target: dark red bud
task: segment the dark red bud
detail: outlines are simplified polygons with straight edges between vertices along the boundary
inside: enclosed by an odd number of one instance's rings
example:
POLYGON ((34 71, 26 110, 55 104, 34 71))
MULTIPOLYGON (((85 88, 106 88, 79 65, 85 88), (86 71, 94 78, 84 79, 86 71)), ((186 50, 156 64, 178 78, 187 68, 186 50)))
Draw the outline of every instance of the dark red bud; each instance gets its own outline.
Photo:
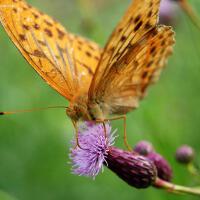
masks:
POLYGON ((146 188, 150 186, 155 182, 157 175, 157 171, 155 165, 149 159, 139 155, 137 155, 132 152, 122 150, 115 147, 109 147, 108 156, 107 154, 106 163, 107 167, 119 176, 119 177, 130 185, 137 188, 146 188))
POLYGON ((151 143, 147 141, 143 140, 144 141, 139 141, 136 145, 133 150, 141 155, 144 155, 145 156, 154 151, 154 149, 151 143))
POLYGON ((181 163, 183 164, 187 164, 191 163, 194 158, 194 152, 193 148, 187 145, 183 145, 177 149, 176 154, 176 160, 181 163))
POLYGON ((153 162, 154 162, 155 165, 157 169, 158 176, 159 178, 164 180, 167 181, 171 181, 172 177, 172 169, 170 165, 165 159, 164 157, 163 157, 159 154, 155 152, 152 152, 146 157, 153 162))

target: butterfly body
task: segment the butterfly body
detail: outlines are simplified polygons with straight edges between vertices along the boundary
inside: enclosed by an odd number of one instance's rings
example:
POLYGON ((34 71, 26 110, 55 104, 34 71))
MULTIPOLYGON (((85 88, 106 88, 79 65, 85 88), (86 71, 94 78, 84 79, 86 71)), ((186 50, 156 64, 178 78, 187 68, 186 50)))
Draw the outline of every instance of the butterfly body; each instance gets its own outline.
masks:
POLYGON ((67 115, 75 122, 80 121, 78 120, 89 121, 94 121, 101 120, 103 121, 107 116, 107 114, 104 109, 104 113, 103 111, 99 103, 100 102, 94 102, 96 101, 90 102, 88 101, 88 97, 86 92, 81 92, 79 95, 74 97, 66 111, 67 115))
POLYGON ((66 110, 67 115, 72 119, 72 121, 76 122, 80 120, 84 120, 88 121, 92 120, 90 118, 90 116, 88 112, 87 99, 87 94, 85 92, 81 92, 76 96, 74 97, 70 103, 69 107, 66 110))

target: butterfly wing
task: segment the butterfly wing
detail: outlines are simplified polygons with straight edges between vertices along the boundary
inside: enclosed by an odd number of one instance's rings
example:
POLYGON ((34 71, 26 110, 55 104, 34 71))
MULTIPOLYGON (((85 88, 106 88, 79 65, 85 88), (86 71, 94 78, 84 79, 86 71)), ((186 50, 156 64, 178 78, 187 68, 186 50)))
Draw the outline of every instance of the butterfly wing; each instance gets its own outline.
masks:
POLYGON ((104 113, 115 114, 124 114, 138 106, 138 100, 142 98, 147 87, 152 82, 157 78, 160 72, 172 50, 172 46, 174 42, 172 29, 165 26, 156 26, 157 22, 159 5, 160 0, 135 0, 131 5, 122 20, 114 31, 106 46, 105 51, 102 56, 92 81, 89 92, 89 100, 91 104, 97 101, 104 113))
POLYGON ((100 82, 103 81, 106 76, 108 76, 110 69, 117 60, 128 51, 129 47, 133 45, 146 33, 151 29, 156 26, 158 18, 158 12, 160 0, 134 0, 131 4, 119 23, 111 35, 106 45, 102 56, 95 73, 92 83, 90 87, 90 92, 89 96, 95 96, 101 86, 100 82))
POLYGON ((72 43, 72 48, 71 46, 73 56, 75 77, 77 82, 76 93, 80 90, 82 90, 86 92, 90 89, 89 88, 92 78, 93 77, 97 66, 101 56, 102 50, 97 44, 85 38, 76 35, 70 34, 71 37, 73 42, 72 43))
POLYGON ((72 34, 66 31, 62 25, 47 15, 41 12, 29 5, 24 0, 0 0, 0 20, 9 36, 25 58, 45 81, 53 88, 70 101, 84 81, 84 87, 89 87, 90 82, 100 57, 101 51, 98 45, 81 37, 72 34))
POLYGON ((121 59, 116 62, 115 67, 111 68, 109 75, 109 77, 106 77, 105 82, 101 83, 102 90, 98 91, 99 99, 97 99, 101 102, 101 107, 104 113, 115 114, 124 114, 130 111, 138 106, 139 100, 143 98, 145 94, 146 90, 149 85, 157 80, 163 67, 166 62, 168 57, 172 52, 172 47, 174 43, 174 33, 170 27, 162 26, 153 29, 148 33, 140 40, 138 41, 137 45, 129 50, 121 59))

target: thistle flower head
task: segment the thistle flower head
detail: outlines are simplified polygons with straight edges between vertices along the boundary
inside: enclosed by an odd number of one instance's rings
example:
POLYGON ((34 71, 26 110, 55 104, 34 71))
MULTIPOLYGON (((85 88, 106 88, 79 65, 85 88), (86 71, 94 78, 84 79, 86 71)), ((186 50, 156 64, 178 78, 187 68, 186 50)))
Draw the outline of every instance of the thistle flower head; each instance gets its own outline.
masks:
POLYGON ((194 158, 194 152, 193 148, 187 145, 183 145, 177 149, 176 154, 176 160, 180 163, 184 164, 188 164, 191 163, 194 158))
MULTIPOLYGON (((157 176, 157 171, 155 166, 153 162, 146 158, 132 152, 122 150, 112 146, 114 144, 114 140, 116 136, 114 136, 115 132, 111 133, 111 128, 108 123, 104 129, 104 126, 101 124, 91 124, 86 122, 79 133, 79 144, 81 148, 76 148, 71 149, 70 157, 72 161, 72 170, 74 174, 93 177, 94 178, 103 168, 103 164, 119 176, 123 180, 130 185, 137 188, 145 188, 153 184, 157 176), (105 135, 105 129, 106 127, 106 138, 105 135)), ((76 145, 75 140, 73 140, 71 144, 76 145)))
POLYGON ((115 147, 109 147, 109 149, 107 159, 107 167, 115 173, 124 181, 130 185, 136 188, 146 188, 154 184, 155 181, 157 177, 157 170, 153 162, 151 161, 147 158, 143 156, 133 153, 135 152, 126 151, 119 149, 115 147))
MULTIPOLYGON (((79 142, 81 148, 77 147, 75 148, 71 148, 70 159, 71 157, 72 165, 72 172, 79 175, 91 177, 95 178, 95 177, 103 168, 103 164, 105 161, 108 154, 108 147, 114 144, 115 136, 114 137, 115 130, 111 135, 111 126, 107 123, 104 130, 104 125, 100 124, 91 124, 87 122, 86 122, 78 134, 78 138, 79 142), (105 135, 105 128, 106 130, 106 138, 105 135)), ((73 147, 76 143, 75 139, 72 142, 73 147)))

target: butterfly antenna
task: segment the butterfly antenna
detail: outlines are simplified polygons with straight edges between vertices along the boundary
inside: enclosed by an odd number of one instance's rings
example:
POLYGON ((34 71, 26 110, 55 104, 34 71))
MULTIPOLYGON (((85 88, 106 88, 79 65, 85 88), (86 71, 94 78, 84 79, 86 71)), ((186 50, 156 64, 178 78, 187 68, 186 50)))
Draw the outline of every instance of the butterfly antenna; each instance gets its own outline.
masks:
POLYGON ((200 19, 197 14, 196 14, 194 10, 191 6, 187 1, 188 0, 180 0, 179 3, 182 9, 184 10, 187 15, 191 20, 196 27, 200 30, 200 19))
POLYGON ((66 109, 69 107, 63 106, 49 106, 51 107, 47 107, 37 108, 24 110, 10 111, 0 111, 0 115, 5 115, 14 114, 23 113, 27 113, 32 112, 45 110, 52 109, 56 109, 61 108, 62 109, 66 109))

